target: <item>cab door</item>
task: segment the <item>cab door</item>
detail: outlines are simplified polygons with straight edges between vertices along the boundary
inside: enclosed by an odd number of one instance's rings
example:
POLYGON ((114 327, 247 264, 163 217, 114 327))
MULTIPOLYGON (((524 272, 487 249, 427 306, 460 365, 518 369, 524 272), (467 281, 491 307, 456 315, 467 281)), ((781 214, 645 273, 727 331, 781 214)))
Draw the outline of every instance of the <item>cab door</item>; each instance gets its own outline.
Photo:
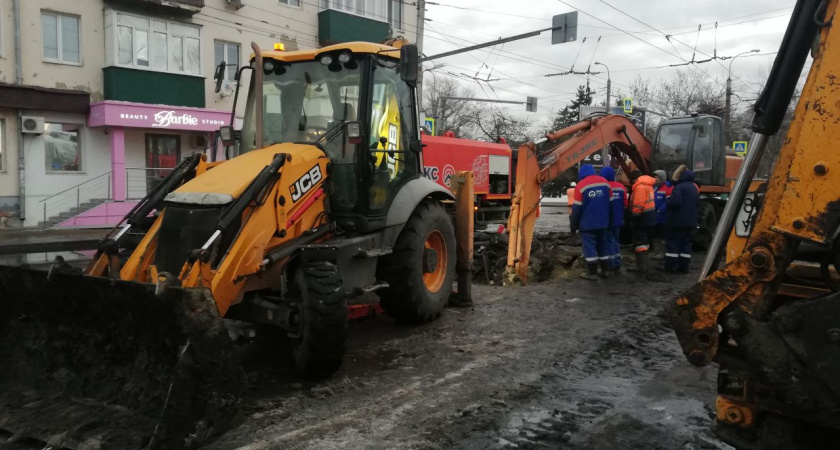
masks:
POLYGON ((402 185, 420 174, 418 155, 410 149, 410 143, 417 138, 418 129, 415 114, 413 91, 400 77, 396 70, 398 61, 377 57, 373 69, 368 137, 368 153, 366 163, 368 167, 369 183, 367 198, 369 216, 381 216, 386 213, 394 197, 402 185))

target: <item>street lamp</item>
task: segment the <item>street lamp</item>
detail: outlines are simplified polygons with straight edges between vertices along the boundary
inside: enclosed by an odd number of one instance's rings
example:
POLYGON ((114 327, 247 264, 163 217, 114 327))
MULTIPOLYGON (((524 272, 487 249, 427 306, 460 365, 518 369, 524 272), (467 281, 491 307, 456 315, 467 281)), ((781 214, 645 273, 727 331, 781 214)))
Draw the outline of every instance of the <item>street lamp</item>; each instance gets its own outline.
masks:
POLYGON ((734 60, 740 56, 751 53, 756 53, 760 52, 760 49, 753 49, 742 53, 741 53, 731 58, 728 70, 728 76, 726 84, 725 118, 725 133, 727 141, 727 144, 731 142, 731 98, 732 94, 731 81, 731 71, 734 60))
POLYGON ((605 112, 609 114, 611 105, 610 104, 610 99, 611 81, 609 69, 606 65, 599 62, 594 62, 595 65, 600 65, 604 67, 607 71, 608 76, 607 85, 607 90, 606 103, 605 112))

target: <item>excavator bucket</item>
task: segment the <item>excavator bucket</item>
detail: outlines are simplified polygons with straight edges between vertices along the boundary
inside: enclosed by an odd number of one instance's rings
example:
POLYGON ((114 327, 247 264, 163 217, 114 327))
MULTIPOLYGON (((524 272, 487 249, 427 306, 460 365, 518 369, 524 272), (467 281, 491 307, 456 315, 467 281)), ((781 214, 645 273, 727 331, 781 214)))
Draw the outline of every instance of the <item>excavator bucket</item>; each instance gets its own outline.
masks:
POLYGON ((193 448, 231 417, 247 384, 244 372, 208 289, 170 287, 155 296, 155 285, 11 267, 0 267, 0 428, 22 440, 36 440, 54 448, 88 449, 193 448))
POLYGON ((525 284, 527 278, 531 249, 531 244, 541 196, 541 189, 539 180, 540 168, 537 153, 533 143, 528 143, 520 146, 518 151, 516 173, 516 183, 511 212, 508 221, 508 228, 510 235, 506 271, 503 281, 504 285, 525 284))

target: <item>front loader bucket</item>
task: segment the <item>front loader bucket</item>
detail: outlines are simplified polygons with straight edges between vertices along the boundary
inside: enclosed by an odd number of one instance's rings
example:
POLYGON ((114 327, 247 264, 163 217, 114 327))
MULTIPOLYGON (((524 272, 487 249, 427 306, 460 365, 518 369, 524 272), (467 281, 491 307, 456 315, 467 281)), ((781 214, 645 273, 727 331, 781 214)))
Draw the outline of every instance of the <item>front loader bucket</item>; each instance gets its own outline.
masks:
POLYGON ((212 297, 207 289, 167 288, 159 298, 154 285, 56 273, 48 278, 48 272, 0 266, 0 428, 21 438, 43 441, 53 447, 79 449, 189 448, 196 446, 214 430, 219 430, 235 411, 241 394, 246 387, 246 379, 212 297))

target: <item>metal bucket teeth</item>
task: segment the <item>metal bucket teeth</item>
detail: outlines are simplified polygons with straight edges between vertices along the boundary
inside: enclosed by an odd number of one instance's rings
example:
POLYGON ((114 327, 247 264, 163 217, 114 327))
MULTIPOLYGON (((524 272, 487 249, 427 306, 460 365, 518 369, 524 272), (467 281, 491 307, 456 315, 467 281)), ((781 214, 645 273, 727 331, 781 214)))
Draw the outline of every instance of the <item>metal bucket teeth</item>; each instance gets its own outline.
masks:
POLYGON ((153 448, 188 448, 221 427, 235 412, 240 396, 247 386, 245 376, 210 293, 207 289, 168 288, 161 297, 154 296, 154 285, 55 273, 47 280, 47 272, 0 266, 0 428, 22 436, 69 448, 147 448, 151 442, 153 448))

